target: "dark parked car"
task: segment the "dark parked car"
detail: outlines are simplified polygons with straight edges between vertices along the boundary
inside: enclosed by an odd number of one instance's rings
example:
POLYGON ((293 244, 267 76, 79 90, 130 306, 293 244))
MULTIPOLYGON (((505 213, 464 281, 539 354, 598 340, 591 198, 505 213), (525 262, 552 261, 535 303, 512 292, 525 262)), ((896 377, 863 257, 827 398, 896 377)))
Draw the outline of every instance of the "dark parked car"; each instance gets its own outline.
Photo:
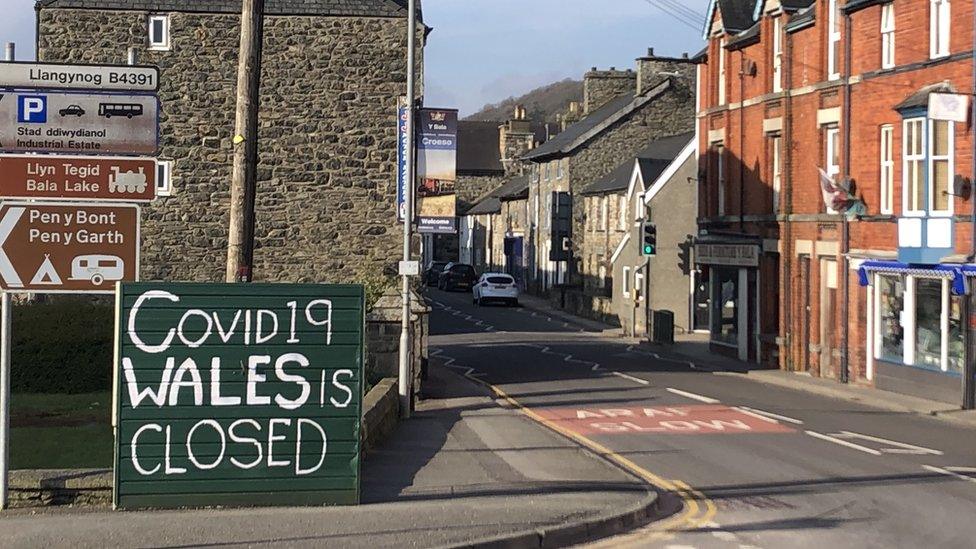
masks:
POLYGON ((439 281, 440 275, 449 262, 443 262, 437 261, 432 263, 424 273, 424 281, 427 286, 437 286, 439 281))
POLYGON ((447 291, 463 290, 470 291, 479 278, 474 268, 470 265, 454 263, 449 263, 439 277, 438 288, 447 291))

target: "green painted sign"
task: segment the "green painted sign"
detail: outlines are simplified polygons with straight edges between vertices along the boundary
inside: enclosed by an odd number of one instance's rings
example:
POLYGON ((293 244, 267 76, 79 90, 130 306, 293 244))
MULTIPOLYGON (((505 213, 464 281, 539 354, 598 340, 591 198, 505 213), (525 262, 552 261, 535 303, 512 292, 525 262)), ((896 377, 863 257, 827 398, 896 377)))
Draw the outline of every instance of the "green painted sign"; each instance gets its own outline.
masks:
POLYGON ((116 508, 353 504, 360 502, 360 424, 363 389, 364 292, 361 286, 229 284, 122 283, 117 292, 114 428, 116 441, 114 501, 116 508))

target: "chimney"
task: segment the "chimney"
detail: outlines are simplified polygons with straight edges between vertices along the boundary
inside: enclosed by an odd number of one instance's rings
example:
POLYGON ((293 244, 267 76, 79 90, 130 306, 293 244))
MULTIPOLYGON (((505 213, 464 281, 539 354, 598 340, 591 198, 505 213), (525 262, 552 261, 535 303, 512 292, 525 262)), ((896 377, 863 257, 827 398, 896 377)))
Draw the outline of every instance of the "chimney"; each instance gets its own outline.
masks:
POLYGON ((588 115, 622 94, 634 94, 636 87, 637 77, 633 71, 620 71, 613 67, 608 70, 599 70, 595 67, 584 75, 584 95, 583 114, 588 115))
POLYGON ((685 81, 690 84, 694 80, 695 68, 687 53, 682 54, 682 58, 672 58, 655 55, 654 48, 648 48, 647 56, 636 59, 637 73, 637 94, 641 95, 667 78, 677 78, 685 81))

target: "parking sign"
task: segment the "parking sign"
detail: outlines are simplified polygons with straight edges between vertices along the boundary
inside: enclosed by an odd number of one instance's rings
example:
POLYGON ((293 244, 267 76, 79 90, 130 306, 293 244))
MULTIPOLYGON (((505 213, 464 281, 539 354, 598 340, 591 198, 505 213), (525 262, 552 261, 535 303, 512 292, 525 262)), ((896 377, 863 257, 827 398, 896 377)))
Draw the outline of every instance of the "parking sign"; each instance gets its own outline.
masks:
POLYGON ((43 124, 47 123, 47 104, 45 96, 33 95, 22 95, 18 97, 18 123, 43 124))

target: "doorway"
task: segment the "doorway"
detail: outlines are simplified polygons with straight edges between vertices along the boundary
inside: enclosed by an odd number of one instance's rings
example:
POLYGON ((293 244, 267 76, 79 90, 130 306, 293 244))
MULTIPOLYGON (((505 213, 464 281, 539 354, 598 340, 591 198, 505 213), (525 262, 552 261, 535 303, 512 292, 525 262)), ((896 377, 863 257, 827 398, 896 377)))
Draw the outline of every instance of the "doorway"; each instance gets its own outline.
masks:
POLYGON ((802 372, 810 372, 811 327, 810 316, 812 311, 811 306, 811 289, 812 285, 811 276, 811 257, 805 255, 800 257, 800 283, 802 290, 802 295, 801 336, 800 363, 802 372))
POLYGON ((837 370, 837 357, 839 348, 838 341, 839 328, 836 322, 836 307, 838 283, 837 263, 836 259, 829 259, 823 258, 821 262, 821 268, 820 337, 820 377, 835 377, 837 370))

